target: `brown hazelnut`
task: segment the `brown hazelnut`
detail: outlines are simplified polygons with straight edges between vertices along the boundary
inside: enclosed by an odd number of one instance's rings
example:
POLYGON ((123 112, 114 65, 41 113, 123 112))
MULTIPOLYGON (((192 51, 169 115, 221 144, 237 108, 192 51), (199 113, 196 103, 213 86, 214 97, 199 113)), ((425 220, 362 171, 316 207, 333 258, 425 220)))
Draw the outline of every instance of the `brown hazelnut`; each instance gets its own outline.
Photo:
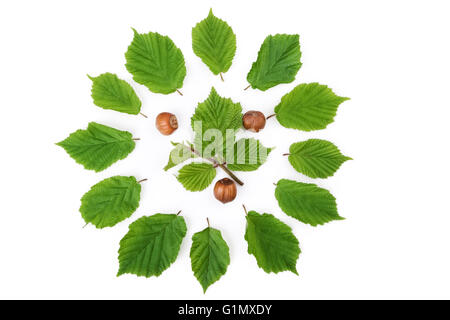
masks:
POLYGON ((228 178, 224 178, 216 182, 214 189, 214 194, 215 198, 223 203, 231 202, 235 199, 237 192, 236 185, 234 181, 228 178))
POLYGON ((249 111, 244 114, 243 119, 243 124, 244 128, 250 131, 254 132, 258 132, 264 128, 266 123, 266 119, 263 113, 258 111, 249 111))
POLYGON ((178 127, 178 124, 176 116, 174 114, 166 112, 161 112, 156 118, 156 127, 160 132, 161 134, 165 135, 169 135, 173 133, 178 127))

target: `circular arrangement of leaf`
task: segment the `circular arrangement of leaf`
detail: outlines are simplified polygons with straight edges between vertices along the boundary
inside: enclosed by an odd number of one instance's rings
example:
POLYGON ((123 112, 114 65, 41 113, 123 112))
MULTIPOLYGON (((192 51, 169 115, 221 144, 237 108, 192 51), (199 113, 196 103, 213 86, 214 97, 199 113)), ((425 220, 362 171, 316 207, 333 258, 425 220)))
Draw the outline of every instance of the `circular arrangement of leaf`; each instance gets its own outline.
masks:
MULTIPOLYGON (((190 159, 196 160, 178 169, 177 179, 187 191, 197 192, 205 189, 215 180, 217 170, 223 170, 231 177, 217 181, 214 191, 216 198, 224 203, 232 201, 236 195, 236 184, 244 185, 235 172, 256 170, 266 162, 272 150, 253 138, 236 139, 237 132, 244 127, 255 132, 264 128, 266 119, 260 111, 250 111, 243 115, 241 105, 219 95, 215 88, 211 88, 209 96, 197 106, 191 119, 194 141, 173 144, 165 170, 169 170, 190 159)), ((127 273, 148 277, 158 276, 176 260, 188 227, 180 212, 172 214, 157 214, 140 218, 129 225, 129 231, 120 242, 118 276, 127 273)), ((184 55, 169 37, 152 32, 141 34, 133 29, 134 37, 126 53, 126 69, 132 74, 134 81, 145 86, 154 93, 168 94, 181 91, 186 73, 184 55)), ((248 244, 248 253, 254 256, 259 267, 268 273, 286 271, 297 273, 296 265, 300 252, 299 242, 290 227, 271 214, 247 211, 244 206, 247 224, 244 237, 248 244)), ((333 121, 339 105, 349 98, 337 96, 328 86, 315 83, 304 83, 297 86, 283 97, 269 118, 275 117, 282 126, 305 131, 324 129, 333 121)), ((111 227, 131 216, 139 208, 141 186, 135 177, 113 176, 94 185, 81 199, 80 213, 85 222, 99 228, 111 227)), ((101 171, 133 152, 137 138, 128 133, 92 121, 85 130, 78 130, 59 143, 74 160, 88 170, 101 171)), ((249 87, 265 91, 279 84, 293 82, 302 64, 299 35, 275 34, 265 39, 247 76, 249 87)), ((274 196, 283 212, 304 223, 315 226, 343 218, 337 212, 336 200, 330 192, 314 184, 282 179, 276 185, 274 196)), ((215 17, 211 9, 208 16, 192 29, 192 47, 194 52, 209 68, 213 74, 223 76, 229 69, 236 53, 236 37, 231 27, 224 21, 215 17)), ((220 231, 209 226, 208 220, 208 227, 194 234, 190 254, 192 271, 205 291, 225 273, 230 262, 229 248, 220 231)), ((287 154, 289 162, 298 172, 311 178, 326 178, 332 176, 349 157, 343 155, 333 143, 323 140, 311 139, 292 144, 287 154)), ((135 115, 140 114, 142 103, 130 84, 110 72, 95 77, 89 76, 92 81, 92 96, 94 104, 102 108, 135 115)), ((176 117, 169 113, 161 113, 156 124, 161 133, 168 135, 178 128, 176 117)))

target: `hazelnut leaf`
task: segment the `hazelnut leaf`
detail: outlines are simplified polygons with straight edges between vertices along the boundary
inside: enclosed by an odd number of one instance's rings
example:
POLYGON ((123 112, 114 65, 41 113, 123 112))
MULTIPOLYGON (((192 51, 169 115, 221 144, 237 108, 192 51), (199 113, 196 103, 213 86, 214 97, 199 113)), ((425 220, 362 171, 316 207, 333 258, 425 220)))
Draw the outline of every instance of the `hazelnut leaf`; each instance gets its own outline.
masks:
POLYGON ((250 71, 247 76, 247 80, 250 84, 252 88, 264 91, 281 83, 289 83, 295 80, 295 77, 302 64, 300 61, 301 55, 299 40, 299 35, 277 34, 273 36, 271 35, 266 37, 258 53, 257 60, 253 63, 250 71))
POLYGON ((213 165, 206 163, 191 163, 184 166, 179 170, 177 178, 179 182, 183 185, 186 190, 191 191, 202 191, 210 185, 214 179, 216 175, 216 168, 213 167, 213 165))
POLYGON ((352 160, 352 158, 342 155, 338 148, 332 143, 326 140, 314 139, 309 139, 309 140, 292 144, 290 147, 289 161, 294 168, 299 172, 311 178, 326 178, 333 175, 345 161, 352 160))
POLYGON ((211 8, 207 18, 198 23, 192 30, 192 45, 194 53, 207 65, 213 74, 217 75, 222 72, 227 72, 231 65, 236 51, 236 36, 230 26, 224 21, 214 16, 211 8))
POLYGON ((193 241, 190 252, 191 266, 195 276, 202 286, 205 293, 209 286, 219 280, 221 276, 225 274, 230 263, 229 248, 222 236, 220 231, 210 227, 208 227, 200 232, 194 234, 192 239, 193 241))
POLYGON ((258 266, 268 273, 272 272, 277 273, 283 271, 290 271, 297 275, 296 264, 301 251, 299 247, 299 242, 292 232, 290 227, 270 214, 264 213, 262 215, 254 211, 249 211, 246 217, 247 221, 247 226, 245 235, 245 239, 248 244, 248 253, 254 255, 257 261, 258 266))
POLYGON ((134 150, 135 146, 131 133, 126 131, 122 131, 103 125, 94 122, 90 122, 86 130, 78 130, 71 134, 64 140, 56 144, 65 149, 68 154, 78 163, 82 165, 89 170, 93 170, 97 172, 104 170, 117 161, 126 158, 128 154, 134 150))
POLYGON ((169 155, 169 159, 167 164, 164 168, 165 172, 166 171, 182 163, 191 158, 195 158, 196 156, 195 154, 191 152, 190 148, 184 144, 180 143, 171 143, 175 146, 171 151, 169 155))
POLYGON ((227 154, 227 166, 230 170, 235 171, 254 171, 258 169, 267 159, 267 157, 272 150, 272 148, 267 148, 262 145, 259 140, 252 138, 248 139, 246 138, 242 138, 235 143, 234 147, 234 151, 232 155, 227 154))
POLYGON ((337 211, 336 199, 328 190, 321 188, 314 184, 309 184, 285 179, 281 179, 277 184, 275 191, 275 196, 282 211, 288 215, 304 223, 314 226, 321 225, 334 220, 344 220, 344 218, 340 217, 337 211))
POLYGON ((242 108, 240 103, 234 103, 231 99, 220 97, 213 86, 208 97, 204 102, 199 103, 191 119, 191 126, 194 132, 194 146, 197 151, 202 151, 213 146, 215 147, 210 149, 214 152, 210 155, 215 156, 217 150, 223 151, 229 143, 233 147, 236 131, 242 127, 242 108), (213 138, 213 142, 207 141, 205 132, 214 133, 216 131, 222 135, 222 145, 218 145, 218 141, 213 138))
POLYGON ((158 276, 170 266, 176 259, 179 253, 180 247, 187 230, 184 218, 175 214, 157 214, 150 216, 145 216, 130 224, 128 233, 121 239, 118 258, 119 262, 119 270, 117 276, 128 273, 147 277, 154 276, 158 276))
POLYGON ((84 194, 81 200, 81 204, 80 211, 82 216, 86 223, 91 223, 98 228, 111 227, 131 216, 135 212, 139 205, 140 199, 141 186, 137 181, 135 177, 115 176, 101 181, 93 186, 88 192, 84 194))
POLYGON ((131 85, 125 81, 118 78, 117 75, 109 73, 105 73, 95 77, 88 76, 92 81, 92 97, 94 101, 94 104, 104 109, 109 109, 125 113, 137 115, 140 111, 141 107, 141 102, 131 85))
POLYGON ((125 54, 126 62, 126 68, 133 76, 134 81, 145 86, 152 92, 166 94, 172 93, 183 86, 183 82, 186 75, 186 70, 184 58, 181 51, 173 42, 169 37, 160 35, 159 33, 150 32, 146 34, 140 34, 133 28, 134 36, 133 40, 125 54))
POLYGON ((301 84, 297 86, 290 92, 283 96, 280 103, 275 107, 275 111, 277 119, 283 127, 309 131, 323 129, 333 122, 337 111, 338 106, 349 98, 337 96, 332 90, 325 85, 321 85, 318 83, 310 83, 308 84, 301 84))

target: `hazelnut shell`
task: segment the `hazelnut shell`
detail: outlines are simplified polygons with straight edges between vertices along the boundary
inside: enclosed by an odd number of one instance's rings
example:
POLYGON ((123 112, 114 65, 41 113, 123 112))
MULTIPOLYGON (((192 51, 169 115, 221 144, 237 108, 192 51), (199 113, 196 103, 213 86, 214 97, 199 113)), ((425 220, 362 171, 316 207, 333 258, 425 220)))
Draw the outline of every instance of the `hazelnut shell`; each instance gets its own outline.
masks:
POLYGON ((178 124, 176 116, 174 114, 166 112, 164 112, 159 114, 156 118, 155 124, 160 133, 164 135, 169 135, 173 133, 178 127, 178 124))
POLYGON ((227 203, 232 201, 236 198, 237 192, 236 185, 234 181, 228 178, 224 178, 218 181, 217 181, 214 187, 214 194, 215 198, 223 203, 227 203))
POLYGON ((243 117, 243 124, 244 128, 250 131, 254 132, 258 132, 264 128, 266 123, 266 119, 263 113, 258 111, 253 111, 253 110, 245 113, 243 117))

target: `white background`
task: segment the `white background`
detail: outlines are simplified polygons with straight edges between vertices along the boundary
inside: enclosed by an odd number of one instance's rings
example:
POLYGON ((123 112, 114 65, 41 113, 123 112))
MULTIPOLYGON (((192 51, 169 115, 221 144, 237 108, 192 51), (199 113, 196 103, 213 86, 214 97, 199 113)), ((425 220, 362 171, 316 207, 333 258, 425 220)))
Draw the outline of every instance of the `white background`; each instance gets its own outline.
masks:
MULTIPOLYGON (((449 133, 450 22, 448 1, 206 1, 2 1, 0 5, 0 103, 1 163, 0 186, 0 298, 63 298, 222 299, 375 298, 450 298, 449 133), (221 95, 240 101, 244 110, 257 109, 269 115, 282 96, 299 83, 315 81, 328 85, 338 94, 352 98, 340 106, 335 122, 325 130, 307 133, 283 128, 273 118, 257 137, 267 146, 276 146, 267 163, 256 172, 238 174, 245 182, 234 202, 224 206, 213 198, 211 187, 200 193, 186 192, 171 173, 161 170, 167 161, 171 141, 191 139, 190 118, 198 102, 206 98, 213 85, 221 95), (143 86, 133 83, 149 119, 103 110, 93 105, 90 95, 91 81, 85 76, 112 72, 131 82, 131 76, 126 72, 124 54, 132 38, 132 26, 140 32, 156 31, 170 36, 183 52, 188 67, 181 98, 177 93, 166 96, 152 93, 143 86), (319 186, 329 189, 337 198, 339 213, 347 219, 315 228, 298 222, 281 212, 274 197, 274 182, 284 177, 307 182, 313 181, 295 171, 281 154, 287 151, 290 144, 310 137, 325 138, 337 144, 344 154, 354 157, 331 178, 314 180, 319 186), (158 278, 141 278, 126 274, 116 279, 118 242, 127 231, 129 223, 142 216, 157 213, 173 213, 181 209, 189 227, 177 261, 158 278), (254 257, 246 254, 244 204, 250 209, 273 214, 292 227, 301 244, 302 253, 298 262, 299 278, 291 273, 267 274, 257 267, 254 257), (89 121, 95 121, 131 132, 142 139, 128 158, 99 173, 85 170, 54 144, 77 129, 86 127, 89 121), (113 175, 133 175, 150 180, 143 185, 141 205, 132 217, 112 228, 97 230, 91 225, 83 229, 84 223, 78 211, 81 196, 95 183, 113 175), (246 76, 264 38, 274 33, 299 33, 303 64, 294 83, 278 86, 267 91, 246 90, 246 76), (223 84, 193 53, 191 47, 191 28, 206 16, 211 6, 216 15, 229 23, 237 35, 237 53, 223 84), (206 216, 221 230, 230 247, 231 263, 225 276, 204 294, 190 268, 189 251, 192 234, 206 227, 206 216), (161 111, 171 111, 179 117, 180 129, 170 137, 161 136, 154 127, 154 117, 161 111)), ((217 178, 226 176, 219 171, 217 178)))

